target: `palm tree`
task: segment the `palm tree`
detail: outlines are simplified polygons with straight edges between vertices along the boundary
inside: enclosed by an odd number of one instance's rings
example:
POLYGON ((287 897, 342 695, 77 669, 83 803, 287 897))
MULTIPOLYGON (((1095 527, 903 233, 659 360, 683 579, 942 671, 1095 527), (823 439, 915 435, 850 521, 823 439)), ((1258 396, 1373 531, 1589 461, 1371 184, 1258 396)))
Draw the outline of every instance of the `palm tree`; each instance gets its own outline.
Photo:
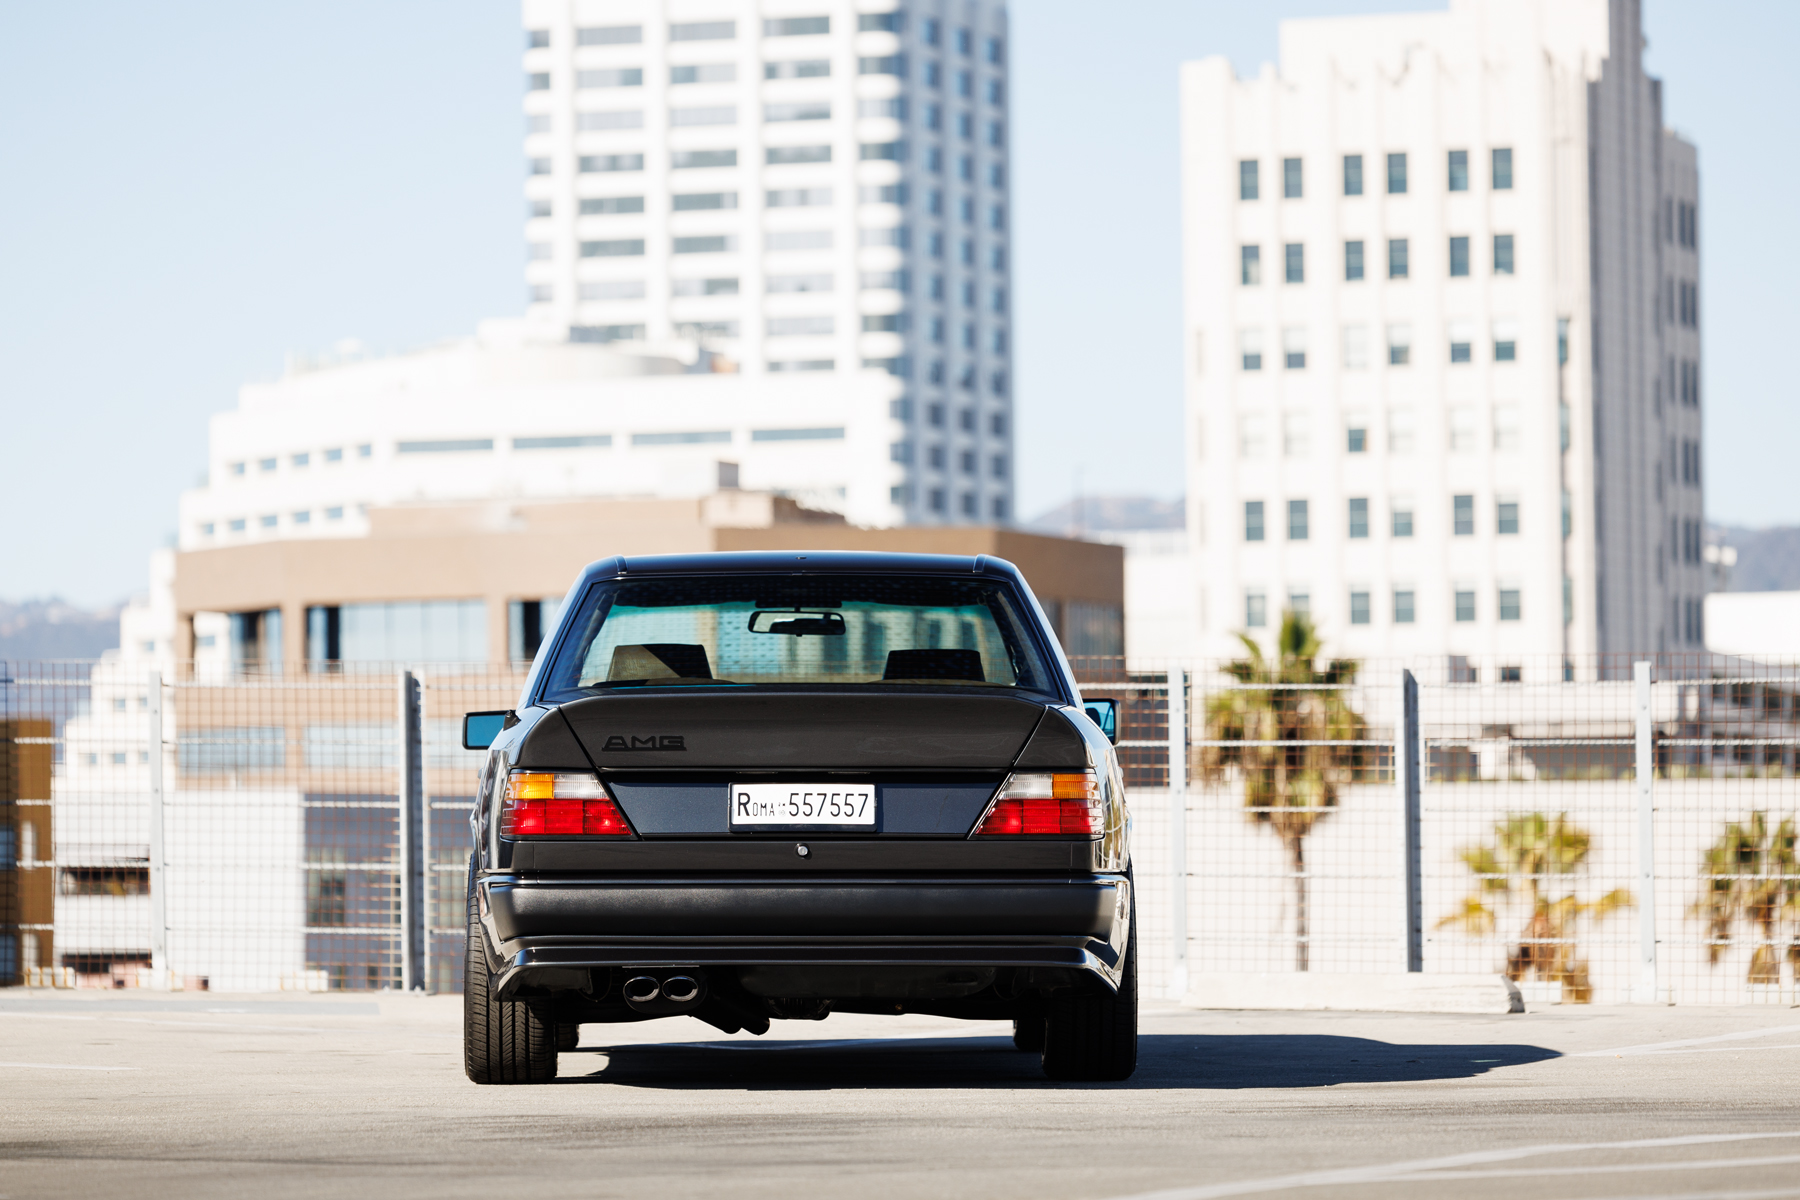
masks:
POLYGON ((1270 827, 1280 840, 1288 858, 1296 905, 1296 970, 1309 970, 1309 921, 1305 842, 1314 825, 1336 807, 1339 788, 1350 781, 1359 763, 1360 746, 1336 744, 1364 739, 1366 722, 1347 703, 1344 689, 1354 680, 1360 664, 1349 660, 1330 660, 1323 671, 1315 669, 1321 646, 1315 630, 1306 615, 1285 612, 1277 639, 1277 659, 1270 663, 1254 640, 1239 633, 1249 657, 1229 663, 1223 670, 1244 686, 1220 692, 1208 700, 1205 711, 1205 745, 1200 756, 1199 776, 1215 783, 1234 769, 1243 777, 1245 811, 1253 823, 1270 827))
MULTIPOLYGON (((1800 864, 1796 852, 1796 826, 1793 818, 1784 819, 1771 834, 1765 812, 1755 811, 1746 824, 1727 823, 1719 840, 1705 852, 1702 869, 1707 881, 1703 894, 1689 912, 1709 922, 1709 961, 1715 966, 1731 942, 1732 926, 1741 919, 1761 931, 1761 939, 1752 956, 1746 981, 1755 984, 1779 984, 1781 970, 1775 944, 1779 925, 1786 920, 1800 920, 1800 864)), ((1790 942, 1785 955, 1800 975, 1800 935, 1790 942)))
POLYGON ((1579 901, 1573 892, 1552 901, 1550 879, 1575 873, 1584 867, 1592 846, 1592 836, 1560 813, 1553 818, 1541 812, 1509 814, 1495 826, 1492 845, 1465 847, 1458 855, 1477 880, 1477 890, 1465 898, 1460 909, 1437 923, 1438 928, 1452 927, 1476 934, 1492 934, 1498 923, 1500 906, 1522 900, 1529 915, 1516 947, 1508 953, 1506 975, 1516 981, 1530 974, 1543 981, 1560 983, 1565 1001, 1587 1004, 1593 997, 1587 962, 1578 957, 1573 933, 1576 920, 1585 915, 1597 921, 1635 904, 1629 889, 1617 889, 1592 902, 1579 901))

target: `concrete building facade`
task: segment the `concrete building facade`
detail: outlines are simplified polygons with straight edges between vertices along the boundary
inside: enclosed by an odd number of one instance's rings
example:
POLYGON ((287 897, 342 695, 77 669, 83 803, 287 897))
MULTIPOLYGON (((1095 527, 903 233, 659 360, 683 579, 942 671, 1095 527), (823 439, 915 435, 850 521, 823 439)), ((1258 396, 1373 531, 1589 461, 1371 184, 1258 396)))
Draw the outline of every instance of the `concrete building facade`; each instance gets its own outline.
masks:
POLYGON ((1283 22, 1280 66, 1241 80, 1221 58, 1186 65, 1182 85, 1190 524, 1202 653, 1232 653, 1235 630, 1266 637, 1288 608, 1309 611, 1335 653, 1447 655, 1453 675, 1604 653, 1703 649, 1697 151, 1663 126, 1660 83, 1643 73, 1639 0, 1453 0, 1448 12, 1283 22))
POLYGON ((853 389, 862 374, 879 376, 893 421, 880 524, 1005 522, 1013 519, 1007 12, 996 0, 888 0, 863 6, 842 0, 524 0, 526 275, 528 314, 582 342, 663 344, 690 339, 717 353, 747 380, 853 389))

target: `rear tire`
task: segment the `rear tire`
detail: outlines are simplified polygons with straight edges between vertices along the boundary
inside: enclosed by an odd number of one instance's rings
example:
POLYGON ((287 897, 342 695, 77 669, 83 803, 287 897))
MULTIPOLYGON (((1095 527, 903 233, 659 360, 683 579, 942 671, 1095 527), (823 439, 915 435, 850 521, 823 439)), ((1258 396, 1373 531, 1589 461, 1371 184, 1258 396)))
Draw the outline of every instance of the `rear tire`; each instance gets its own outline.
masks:
POLYGON ((1127 1080, 1135 1071, 1137 1056, 1137 969, 1135 908, 1118 991, 1089 995, 1072 991, 1053 994, 1048 1001, 1043 1038, 1043 1070, 1051 1080, 1107 1082, 1127 1080))
POLYGON ((473 884, 474 864, 471 858, 464 991, 465 1073, 476 1084, 550 1083, 556 1076, 560 1027, 549 1018, 547 1002, 498 999, 493 993, 484 935, 479 919, 477 901, 473 884))

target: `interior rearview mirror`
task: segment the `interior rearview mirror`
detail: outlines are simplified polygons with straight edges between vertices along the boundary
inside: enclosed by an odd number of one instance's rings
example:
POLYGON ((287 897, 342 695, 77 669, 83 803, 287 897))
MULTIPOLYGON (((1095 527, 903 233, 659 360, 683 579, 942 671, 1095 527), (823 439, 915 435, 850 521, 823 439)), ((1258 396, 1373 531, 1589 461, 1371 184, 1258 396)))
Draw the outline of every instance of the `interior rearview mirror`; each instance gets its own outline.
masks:
POLYGON ((1115 699, 1100 699, 1088 698, 1083 700, 1083 706, 1086 714, 1101 730, 1110 742, 1116 744, 1118 739, 1117 723, 1118 703, 1115 699))
POLYGON ((514 715, 511 710, 466 713, 464 718, 462 741, 463 749, 476 750, 489 748, 508 725, 508 719, 514 715))

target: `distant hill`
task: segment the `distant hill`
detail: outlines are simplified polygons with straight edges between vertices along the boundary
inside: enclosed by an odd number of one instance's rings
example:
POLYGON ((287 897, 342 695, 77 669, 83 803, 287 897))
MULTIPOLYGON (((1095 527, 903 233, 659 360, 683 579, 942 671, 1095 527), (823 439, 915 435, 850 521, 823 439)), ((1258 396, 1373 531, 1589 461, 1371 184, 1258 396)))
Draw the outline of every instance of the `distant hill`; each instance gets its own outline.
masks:
POLYGON ((98 658, 104 651, 117 648, 119 637, 119 608, 97 611, 82 609, 56 598, 45 600, 28 600, 16 603, 0 601, 0 660, 83 659, 98 658))
POLYGON ((1758 530, 1731 526, 1713 527, 1713 536, 1737 550, 1737 559, 1731 573, 1729 590, 1735 592, 1787 591, 1800 590, 1800 527, 1786 526, 1758 530))
POLYGON ((1137 496, 1093 496, 1073 500, 1043 513, 1025 525, 1029 531, 1068 536, 1084 531, 1109 532, 1183 528, 1185 523, 1185 503, 1182 499, 1168 500, 1137 496))

